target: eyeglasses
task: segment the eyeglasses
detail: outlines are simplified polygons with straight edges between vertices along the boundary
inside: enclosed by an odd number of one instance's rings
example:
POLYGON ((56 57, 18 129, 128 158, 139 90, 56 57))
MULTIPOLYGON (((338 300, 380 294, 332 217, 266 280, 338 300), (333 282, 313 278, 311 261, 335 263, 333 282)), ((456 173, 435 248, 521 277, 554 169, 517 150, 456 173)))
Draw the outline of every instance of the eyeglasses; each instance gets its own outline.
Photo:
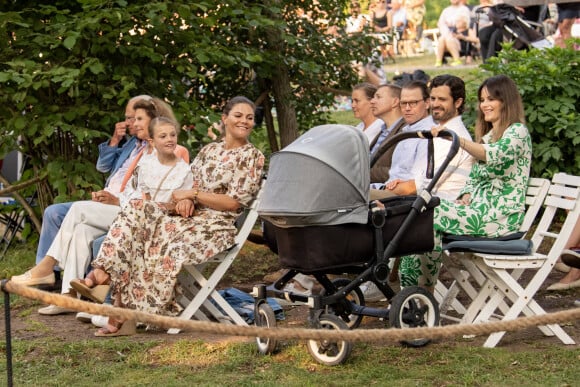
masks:
POLYGON ((403 108, 407 107, 411 108, 411 109, 416 107, 419 102, 424 101, 424 99, 419 99, 421 100, 407 101, 400 101, 400 107, 403 108))
POLYGON ((136 118, 135 117, 131 117, 127 116, 126 115, 125 120, 130 122, 135 121, 136 118))

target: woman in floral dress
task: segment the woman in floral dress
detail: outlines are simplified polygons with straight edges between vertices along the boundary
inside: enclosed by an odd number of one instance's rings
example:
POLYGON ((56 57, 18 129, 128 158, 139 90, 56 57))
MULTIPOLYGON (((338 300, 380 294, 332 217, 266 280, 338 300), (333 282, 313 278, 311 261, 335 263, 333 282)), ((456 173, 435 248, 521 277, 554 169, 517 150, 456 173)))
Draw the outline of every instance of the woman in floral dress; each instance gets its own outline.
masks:
MULTIPOLYGON (((435 249, 432 253, 403 257, 400 268, 401 286, 420 285, 432 290, 438 277, 441 253, 441 234, 463 235, 497 237, 517 232, 524 218, 526 193, 530 169, 532 150, 531 139, 525 124, 523 104, 515 83, 505 75, 499 75, 486 79, 478 90, 479 107, 475 131, 475 142, 460 138, 460 146, 472 155, 477 161, 473 166, 466 184, 455 201, 443 200, 434 212, 435 249)), ((434 135, 444 128, 439 127, 432 130, 434 135)))
MULTIPOLYGON (((214 255, 233 245, 236 232, 234 223, 240 212, 241 207, 248 205, 255 197, 260 187, 264 160, 264 155, 247 140, 254 126, 254 104, 245 97, 234 97, 226 104, 221 119, 225 132, 224 140, 204 146, 191 165, 194 178, 193 189, 174 191, 172 203, 161 204, 152 201, 134 200, 121 212, 111 227, 98 256, 93 264, 95 268, 95 277, 102 280, 109 275, 115 305, 163 315, 177 315, 181 309, 175 300, 175 288, 178 274, 184 264, 198 264, 206 261, 214 255)), ((96 332, 96 336, 116 336, 133 334, 135 330, 135 321, 122 322, 110 317, 108 324, 96 332)))

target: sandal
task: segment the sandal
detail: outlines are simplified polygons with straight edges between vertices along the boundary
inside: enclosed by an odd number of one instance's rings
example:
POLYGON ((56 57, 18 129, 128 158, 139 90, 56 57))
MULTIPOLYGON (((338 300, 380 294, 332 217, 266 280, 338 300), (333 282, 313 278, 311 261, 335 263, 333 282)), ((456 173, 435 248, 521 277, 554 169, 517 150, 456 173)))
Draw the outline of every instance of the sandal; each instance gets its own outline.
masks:
POLYGON ((93 286, 90 286, 86 279, 75 279, 70 282, 71 288, 75 290, 79 294, 95 302, 99 303, 103 303, 109 291, 110 287, 108 284, 96 284, 91 280, 93 286))
POLYGON ((107 337, 130 336, 136 334, 136 324, 135 320, 127 320, 123 322, 115 319, 111 317, 109 317, 107 324, 103 327, 93 334, 97 337, 107 337))

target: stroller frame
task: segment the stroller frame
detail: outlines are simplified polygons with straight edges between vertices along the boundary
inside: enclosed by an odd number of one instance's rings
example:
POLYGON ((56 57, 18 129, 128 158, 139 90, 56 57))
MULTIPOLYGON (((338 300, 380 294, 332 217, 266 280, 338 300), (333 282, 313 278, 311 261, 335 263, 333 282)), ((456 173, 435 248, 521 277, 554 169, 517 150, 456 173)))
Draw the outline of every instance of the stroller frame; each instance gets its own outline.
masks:
POLYGON ((514 48, 519 50, 523 49, 534 48, 543 49, 553 47, 552 43, 546 39, 543 33, 543 25, 539 22, 524 19, 522 14, 512 5, 503 3, 481 8, 487 9, 490 19, 497 30, 491 38, 492 43, 500 38, 501 42, 513 42, 514 48))
MULTIPOLYGON (((417 286, 408 287, 397 293, 388 285, 387 280, 390 272, 389 260, 397 256, 398 246, 404 235, 409 232, 415 221, 429 206, 433 207, 438 205, 438 198, 432 196, 431 192, 446 168, 459 149, 459 139, 453 131, 443 130, 439 135, 451 137, 452 145, 444 162, 433 175, 433 137, 430 131, 402 133, 395 136, 386 144, 387 148, 407 139, 420 138, 429 140, 428 177, 432 177, 427 187, 412 200, 408 213, 390 241, 384 247, 383 230, 389 211, 382 205, 375 202, 370 202, 370 220, 373 230, 373 255, 367 262, 330 269, 310 271, 303 273, 312 275, 323 288, 322 294, 307 296, 283 290, 285 285, 295 276, 303 271, 296 269, 290 269, 271 285, 260 284, 254 287, 256 325, 271 327, 276 325, 274 314, 266 300, 268 296, 286 299, 291 302, 300 302, 309 306, 309 322, 313 328, 349 329, 358 327, 364 316, 388 319, 391 326, 399 328, 404 327, 435 326, 439 324, 439 312, 437 303, 433 295, 425 289, 417 286), (373 281, 389 301, 390 307, 370 307, 365 305, 364 296, 359 286, 366 281, 373 281), (355 279, 339 278, 331 280, 328 274, 355 274, 355 279)), ((352 348, 352 343, 344 341, 333 342, 310 340, 308 344, 309 353, 319 362, 328 365, 335 365, 344 362, 349 355, 352 348)), ((276 351, 277 343, 274 339, 257 337, 258 350, 265 355, 276 351)), ((419 338, 402 343, 412 346, 423 346, 429 343, 429 339, 419 338)), ((389 198, 379 203, 389 202, 389 198)))

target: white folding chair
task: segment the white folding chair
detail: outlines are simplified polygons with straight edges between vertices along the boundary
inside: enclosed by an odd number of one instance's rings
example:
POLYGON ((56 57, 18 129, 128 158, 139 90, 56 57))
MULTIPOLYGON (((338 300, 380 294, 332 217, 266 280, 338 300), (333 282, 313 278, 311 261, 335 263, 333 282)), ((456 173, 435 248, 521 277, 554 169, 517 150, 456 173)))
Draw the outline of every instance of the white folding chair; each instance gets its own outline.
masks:
MULTIPOLYGON (((502 321, 512 320, 523 314, 527 316, 537 316, 547 314, 534 298, 536 293, 545 281, 569 240, 580 215, 580 177, 561 173, 555 174, 544 203, 544 213, 532 237, 535 253, 528 255, 503 255, 474 253, 471 261, 487 279, 466 312, 465 320, 476 323, 488 321, 503 301, 510 305, 508 310, 503 313, 502 321), (541 254, 536 251, 544 242, 551 245, 547 254, 541 254), (561 226, 556 215, 561 213, 560 209, 566 211, 565 221, 561 226), (527 270, 534 271, 530 279, 524 280, 521 275, 527 270)), ((576 344, 571 338, 557 323, 538 327, 547 336, 556 336, 565 344, 576 344)), ((495 332, 490 335, 484 344, 485 347, 495 347, 506 332, 495 332)))
MULTIPOLYGON (((452 276, 454 280, 448 289, 441 281, 438 281, 435 287, 435 295, 440 305, 440 309, 441 317, 453 321, 464 322, 461 317, 450 316, 447 312, 453 309, 457 315, 464 316, 469 305, 465 305, 460 302, 457 297, 462 289, 470 302, 477 296, 478 290, 474 286, 473 282, 480 286, 484 283, 486 278, 481 273, 474 264, 467 259, 462 260, 462 265, 458 266, 452 262, 453 260, 449 254, 464 254, 460 252, 449 253, 445 251, 442 258, 443 265, 452 276)), ((523 239, 531 227, 539 212, 542 207, 550 185, 550 180, 541 178, 529 178, 528 187, 526 193, 526 202, 527 210, 522 224, 519 231, 523 233, 523 239)), ((505 310, 506 306, 502 304, 500 307, 505 310)))
MULTIPOLYGON (((252 230, 258 218, 257 208, 261 192, 261 189, 257 197, 241 216, 241 226, 238 226, 238 232, 233 246, 213 257, 208 261, 199 265, 188 265, 184 267, 179 276, 179 282, 184 292, 177 302, 186 307, 178 317, 187 320, 193 317, 199 320, 208 321, 212 319, 229 324, 248 325, 244 319, 236 311, 220 294, 216 289, 222 278, 234 261, 252 230), (203 274, 204 269, 208 263, 218 263, 217 267, 213 270, 210 276, 206 278, 203 274)), ((180 330, 176 328, 170 328, 168 334, 177 334, 180 330)))

